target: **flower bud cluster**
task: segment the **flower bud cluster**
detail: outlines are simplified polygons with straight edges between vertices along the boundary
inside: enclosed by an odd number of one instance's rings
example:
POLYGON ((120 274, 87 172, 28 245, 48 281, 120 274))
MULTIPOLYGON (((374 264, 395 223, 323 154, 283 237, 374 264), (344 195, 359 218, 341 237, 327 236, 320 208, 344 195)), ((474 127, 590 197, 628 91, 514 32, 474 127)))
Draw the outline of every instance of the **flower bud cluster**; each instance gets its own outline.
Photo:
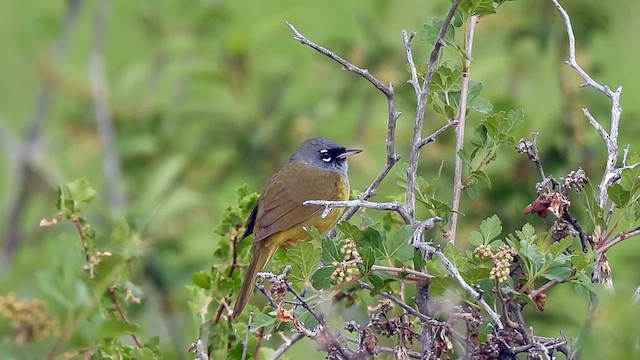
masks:
POLYGON ((57 318, 50 314, 47 308, 47 304, 41 300, 26 301, 17 299, 14 294, 10 293, 0 297, 0 318, 8 319, 15 333, 15 342, 20 345, 54 335, 59 326, 57 318))
POLYGON ((495 253, 489 245, 480 245, 474 249, 474 256, 484 260, 489 259, 493 261, 494 267, 491 269, 489 278, 492 280, 496 280, 500 283, 505 282, 510 274, 511 264, 517 254, 515 250, 508 245, 502 244, 495 253))
POLYGON ((347 239, 345 244, 341 248, 341 252, 343 255, 343 260, 340 262, 335 260, 332 264, 335 268, 335 269, 331 276, 332 280, 339 284, 345 282, 351 281, 353 279, 353 275, 357 273, 356 263, 361 261, 361 258, 356 246, 352 239, 347 239))

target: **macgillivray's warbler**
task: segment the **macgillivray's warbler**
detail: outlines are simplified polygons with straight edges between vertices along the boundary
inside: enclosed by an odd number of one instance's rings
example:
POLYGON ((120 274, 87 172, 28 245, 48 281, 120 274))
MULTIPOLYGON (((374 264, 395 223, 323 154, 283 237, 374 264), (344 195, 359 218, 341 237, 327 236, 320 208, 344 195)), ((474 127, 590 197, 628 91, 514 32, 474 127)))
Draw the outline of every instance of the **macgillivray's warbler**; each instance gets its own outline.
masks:
POLYGON ((344 208, 333 208, 326 217, 322 218, 323 207, 307 206, 302 203, 308 200, 344 201, 349 199, 350 189, 347 174, 347 160, 350 156, 360 153, 361 149, 348 149, 331 140, 322 138, 313 138, 303 142, 290 158, 288 163, 272 177, 264 188, 258 201, 246 223, 243 239, 253 233, 254 238, 252 259, 244 279, 242 288, 233 310, 233 317, 239 316, 246 305, 252 292, 258 272, 262 270, 278 247, 291 245, 300 240, 309 241, 311 237, 304 228, 315 227, 321 235, 327 233, 342 216, 344 208))

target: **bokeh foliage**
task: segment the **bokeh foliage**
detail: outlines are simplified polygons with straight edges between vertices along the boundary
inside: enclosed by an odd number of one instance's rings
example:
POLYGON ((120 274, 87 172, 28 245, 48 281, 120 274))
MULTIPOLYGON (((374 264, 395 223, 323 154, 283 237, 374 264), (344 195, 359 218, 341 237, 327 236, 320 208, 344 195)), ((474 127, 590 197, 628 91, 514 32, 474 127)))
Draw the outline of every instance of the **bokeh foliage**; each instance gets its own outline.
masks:
MULTIPOLYGON (((289 21, 314 39, 396 86, 402 112, 398 133, 401 155, 405 155, 410 136, 413 103, 399 30, 419 31, 434 17, 441 17, 449 2, 391 1, 328 1, 311 3, 299 1, 166 1, 115 2, 108 4, 107 40, 104 55, 128 205, 123 214, 111 208, 104 195, 103 152, 95 126, 87 66, 95 29, 94 14, 105 6, 96 2, 84 2, 68 45, 68 57, 56 62, 51 54, 55 41, 60 37, 66 2, 8 0, 0 13, 0 84, 0 118, 14 142, 0 159, 5 175, 0 178, 3 209, 7 209, 19 186, 12 165, 37 104, 38 89, 44 85, 53 88, 53 105, 47 113, 40 145, 43 158, 27 188, 29 192, 20 224, 0 223, 1 233, 16 224, 22 233, 18 251, 3 259, 0 294, 14 293, 18 299, 42 299, 60 324, 92 302, 82 279, 84 259, 80 240, 70 224, 38 229, 39 220, 55 215, 56 185, 85 177, 100 194, 82 209, 95 228, 97 244, 110 244, 114 227, 140 241, 139 259, 132 264, 131 276, 143 296, 142 304, 129 306, 129 316, 136 320, 145 339, 159 336, 158 348, 169 357, 186 357, 185 350, 197 333, 188 303, 194 297, 186 288, 195 272, 208 271, 220 236, 214 231, 226 208, 236 201, 235 189, 243 183, 256 192, 302 138, 324 136, 367 149, 351 163, 352 187, 361 190, 384 163, 385 102, 369 85, 293 41, 284 21, 289 21)), ((597 118, 606 119, 609 103, 593 90, 578 90, 578 79, 561 64, 566 57, 566 43, 563 25, 549 2, 512 1, 502 6, 500 14, 480 23, 474 47, 472 79, 484 86, 482 97, 490 100, 496 110, 523 109, 524 120, 515 137, 527 137, 530 131, 540 131, 539 146, 548 171, 561 174, 582 165, 590 177, 600 174, 604 156, 600 140, 582 117, 580 107, 588 106, 597 118)), ((637 59, 640 6, 631 0, 613 2, 586 1, 566 3, 576 27, 580 60, 603 84, 624 85, 621 144, 640 145, 634 136, 640 129, 634 119, 639 112, 640 83, 631 81, 637 59)), ((522 208, 533 200, 536 174, 530 164, 507 149, 487 170, 492 181, 491 189, 480 183, 481 196, 477 201, 462 200, 462 239, 493 213, 497 213, 507 234, 519 230, 527 220, 542 228, 545 222, 523 218, 522 208)), ((608 334, 611 346, 584 345, 594 357, 626 340, 614 334, 638 331, 629 314, 638 312, 625 302, 640 281, 637 265, 640 246, 630 240, 609 253, 620 297, 604 298, 601 311, 608 320, 595 325, 608 334)), ((586 302, 565 288, 556 290, 544 313, 533 313, 535 331, 555 337, 561 329, 573 337, 579 332, 586 302)), ((441 178, 452 178, 453 136, 448 134, 426 148, 421 166, 427 179, 435 177, 443 163, 441 178)), ((9 335, 10 323, 0 321, 0 352, 14 358, 43 358, 54 345, 56 336, 36 340, 27 347, 18 346, 9 335)), ((98 321, 86 321, 71 338, 74 345, 87 344, 102 328, 98 321)), ((379 198, 394 192, 395 178, 384 182, 379 198)), ((299 343, 292 354, 308 353, 311 344, 299 343)), ((427 121, 427 132, 443 124, 427 121)), ((472 127, 483 117, 477 113, 471 116, 472 127)), ((426 60, 427 47, 415 51, 426 60)), ((447 56, 456 57, 454 49, 446 49, 447 56)))

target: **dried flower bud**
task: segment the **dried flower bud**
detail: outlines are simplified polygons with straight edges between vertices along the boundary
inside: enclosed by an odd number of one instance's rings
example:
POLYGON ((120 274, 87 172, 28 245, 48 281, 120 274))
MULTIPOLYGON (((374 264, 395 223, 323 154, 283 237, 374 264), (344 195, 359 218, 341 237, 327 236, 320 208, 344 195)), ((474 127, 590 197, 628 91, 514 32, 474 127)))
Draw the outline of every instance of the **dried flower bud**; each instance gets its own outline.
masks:
POLYGON ((521 138, 518 144, 517 146, 516 144, 516 149, 519 153, 527 155, 527 157, 531 160, 537 161, 538 159, 536 150, 534 145, 533 142, 525 140, 521 138))
POLYGON ((572 171, 568 174, 566 178, 560 180, 563 180, 563 184, 566 189, 572 189, 579 193, 583 190, 585 186, 589 181, 583 169, 578 167, 578 170, 572 171))

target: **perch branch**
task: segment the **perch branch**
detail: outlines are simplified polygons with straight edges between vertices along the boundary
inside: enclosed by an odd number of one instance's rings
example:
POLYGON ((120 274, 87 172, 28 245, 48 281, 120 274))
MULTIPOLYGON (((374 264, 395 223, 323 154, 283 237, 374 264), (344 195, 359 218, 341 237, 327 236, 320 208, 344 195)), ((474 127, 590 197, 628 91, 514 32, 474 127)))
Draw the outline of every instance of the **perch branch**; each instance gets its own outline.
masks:
MULTIPOLYGON (((309 40, 303 35, 291 24, 287 22, 287 24, 294 34, 294 39, 311 48, 342 65, 343 69, 354 73, 362 77, 372 84, 377 89, 383 93, 387 100, 388 116, 387 137, 385 141, 386 153, 386 162, 384 167, 364 192, 359 200, 367 200, 375 195, 379 186, 400 159, 400 157, 395 151, 395 138, 397 118, 402 114, 396 110, 395 92, 392 84, 386 86, 366 69, 359 68, 330 50, 323 47, 309 40)), ((359 207, 352 207, 343 214, 342 221, 348 221, 357 211, 359 207)))
POLYGON ((309 206, 324 206, 325 208, 322 215, 323 218, 327 216, 330 210, 336 208, 358 208, 362 207, 372 209, 386 211, 396 211, 406 222, 409 218, 403 207, 400 203, 394 201, 394 202, 381 203, 362 200, 338 201, 309 200, 302 204, 309 206))

